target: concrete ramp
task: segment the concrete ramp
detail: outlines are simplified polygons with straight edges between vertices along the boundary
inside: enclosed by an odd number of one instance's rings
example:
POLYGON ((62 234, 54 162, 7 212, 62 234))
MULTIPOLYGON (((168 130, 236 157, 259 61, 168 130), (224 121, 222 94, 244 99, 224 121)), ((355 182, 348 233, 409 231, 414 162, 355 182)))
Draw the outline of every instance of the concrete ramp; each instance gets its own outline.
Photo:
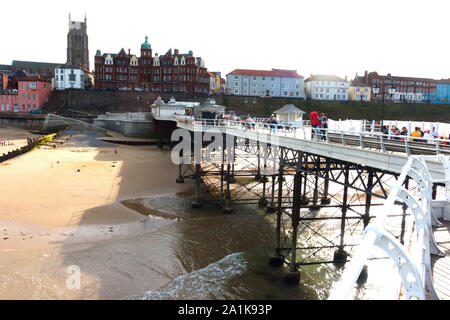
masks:
POLYGON ((47 132, 52 132, 64 129, 68 127, 82 128, 82 129, 95 131, 101 134, 106 135, 106 129, 98 127, 80 120, 65 117, 57 115, 52 114, 48 114, 44 122, 42 127, 42 131, 47 132))

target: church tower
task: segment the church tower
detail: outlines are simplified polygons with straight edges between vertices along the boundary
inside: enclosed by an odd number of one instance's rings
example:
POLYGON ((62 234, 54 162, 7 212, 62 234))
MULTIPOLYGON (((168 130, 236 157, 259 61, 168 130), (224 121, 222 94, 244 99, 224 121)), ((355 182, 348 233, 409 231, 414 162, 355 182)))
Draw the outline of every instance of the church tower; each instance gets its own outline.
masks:
POLYGON ((67 38, 68 42, 67 47, 67 64, 75 66, 83 66, 89 70, 90 65, 89 64, 88 36, 87 33, 87 20, 85 15, 84 22, 71 21, 71 16, 69 13, 69 30, 67 38))

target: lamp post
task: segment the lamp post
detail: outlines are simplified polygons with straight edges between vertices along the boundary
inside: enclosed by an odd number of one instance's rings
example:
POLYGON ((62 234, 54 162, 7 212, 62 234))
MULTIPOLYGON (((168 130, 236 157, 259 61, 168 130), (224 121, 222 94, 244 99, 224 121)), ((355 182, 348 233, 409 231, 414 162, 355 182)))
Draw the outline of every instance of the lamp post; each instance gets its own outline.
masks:
MULTIPOLYGON (((384 127, 384 112, 385 96, 386 92, 385 91, 385 87, 383 84, 382 93, 382 109, 381 126, 382 130, 384 127)), ((388 89, 388 92, 391 98, 391 100, 393 95, 394 95, 396 88, 391 84, 388 89)), ((380 88, 377 83, 372 89, 376 97, 380 92, 380 88)))

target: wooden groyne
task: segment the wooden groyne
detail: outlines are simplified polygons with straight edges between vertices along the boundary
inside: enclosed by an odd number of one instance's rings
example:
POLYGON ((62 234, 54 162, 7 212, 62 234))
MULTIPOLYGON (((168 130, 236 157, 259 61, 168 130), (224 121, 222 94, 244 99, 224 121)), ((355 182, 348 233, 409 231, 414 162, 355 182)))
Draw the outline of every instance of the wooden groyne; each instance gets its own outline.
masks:
POLYGON ((0 163, 1 163, 8 160, 26 153, 45 143, 50 141, 59 136, 60 132, 56 133, 54 133, 49 135, 41 136, 33 138, 27 138, 28 142, 26 146, 20 147, 14 150, 7 153, 2 153, 4 154, 0 156, 0 163))

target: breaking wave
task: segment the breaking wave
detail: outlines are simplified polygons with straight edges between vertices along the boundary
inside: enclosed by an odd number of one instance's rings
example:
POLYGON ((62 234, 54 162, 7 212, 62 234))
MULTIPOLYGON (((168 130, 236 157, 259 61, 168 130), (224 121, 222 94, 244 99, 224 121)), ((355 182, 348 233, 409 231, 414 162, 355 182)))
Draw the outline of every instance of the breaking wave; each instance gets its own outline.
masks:
POLYGON ((149 291, 141 298, 144 300, 214 300, 233 299, 234 298, 230 292, 224 288, 228 281, 234 277, 244 274, 247 268, 247 261, 244 256, 244 253, 240 252, 229 255, 217 262, 211 264, 204 268, 181 276, 175 279, 165 287, 160 289, 149 291))

